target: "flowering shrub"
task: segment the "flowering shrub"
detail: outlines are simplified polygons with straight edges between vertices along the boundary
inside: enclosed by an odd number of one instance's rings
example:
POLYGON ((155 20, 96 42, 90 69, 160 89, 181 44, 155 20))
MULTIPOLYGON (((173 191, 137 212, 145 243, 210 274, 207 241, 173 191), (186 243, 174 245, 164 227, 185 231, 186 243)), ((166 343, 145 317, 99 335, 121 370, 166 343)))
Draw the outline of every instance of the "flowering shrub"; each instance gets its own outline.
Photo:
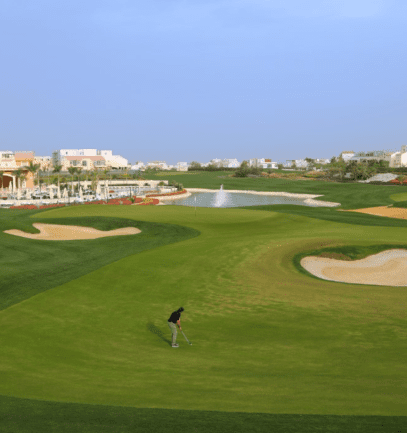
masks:
MULTIPOLYGON (((130 197, 111 199, 109 201, 101 200, 91 202, 64 204, 55 204, 43 205, 39 207, 39 209, 43 209, 63 207, 68 206, 76 206, 84 204, 87 205, 97 204, 120 205, 130 205, 134 204, 145 205, 154 205, 159 204, 159 200, 149 197, 143 198, 134 196, 130 197)), ((10 209, 37 209, 38 207, 35 205, 23 205, 19 206, 11 206, 10 209)), ((172 194, 177 194, 176 192, 172 194)))
POLYGON ((10 209, 37 209, 37 206, 35 205, 24 205, 20 206, 11 206, 10 209))
POLYGON ((150 201, 144 201, 144 200, 148 200, 146 199, 143 200, 143 202, 139 204, 142 205, 155 205, 159 203, 159 200, 157 199, 150 199, 150 201))
POLYGON ((176 195, 183 194, 187 193, 187 190, 183 189, 182 191, 178 191, 170 193, 156 194, 149 194, 145 197, 156 197, 171 196, 176 195))

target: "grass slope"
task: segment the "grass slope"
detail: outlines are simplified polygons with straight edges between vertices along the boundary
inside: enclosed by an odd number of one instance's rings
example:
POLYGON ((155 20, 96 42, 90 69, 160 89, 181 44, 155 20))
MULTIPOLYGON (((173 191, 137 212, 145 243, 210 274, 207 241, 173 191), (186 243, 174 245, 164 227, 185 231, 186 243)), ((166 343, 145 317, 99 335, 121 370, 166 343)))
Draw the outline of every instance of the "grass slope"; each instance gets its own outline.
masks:
MULTIPOLYGON (((131 226, 139 228, 142 232, 136 235, 111 237, 85 241, 65 241, 59 242, 27 239, 3 233, 5 229, 16 228, 29 232, 39 232, 31 225, 35 222, 41 221, 41 215, 45 212, 37 211, 4 210, 0 211, 0 257, 2 265, 0 269, 0 310, 5 308, 44 291, 70 281, 124 257, 171 243, 181 241, 199 235, 197 231, 177 225, 166 225, 158 223, 141 222, 122 218, 112 218, 88 216, 80 218, 73 217, 62 219, 47 219, 47 223, 53 223, 91 227, 101 230, 110 230, 118 228, 131 226)), ((69 215, 74 215, 78 208, 74 207, 69 215)))
POLYGON ((289 215, 293 215, 304 216, 315 219, 355 225, 389 227, 407 227, 407 220, 397 219, 355 212, 344 212, 339 209, 333 208, 320 208, 295 205, 263 205, 261 206, 254 206, 242 207, 242 209, 253 210, 258 210, 282 213, 289 215))

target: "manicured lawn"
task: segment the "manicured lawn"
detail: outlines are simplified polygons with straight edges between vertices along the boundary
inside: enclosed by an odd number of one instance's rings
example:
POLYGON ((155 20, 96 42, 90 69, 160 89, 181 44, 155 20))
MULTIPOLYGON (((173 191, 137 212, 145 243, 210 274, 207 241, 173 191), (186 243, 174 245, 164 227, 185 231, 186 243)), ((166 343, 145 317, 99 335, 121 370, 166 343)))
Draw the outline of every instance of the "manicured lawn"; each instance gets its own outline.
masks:
MULTIPOLYGON (((22 301, 41 292, 68 282, 108 264, 127 256, 199 235, 198 231, 176 225, 168 225, 118 218, 112 218, 89 216, 79 218, 47 219, 47 223, 55 223, 69 225, 77 225, 91 227, 101 230, 109 230, 130 226, 139 228, 141 233, 131 236, 123 236, 86 240, 57 242, 28 239, 3 233, 3 230, 14 228, 34 233, 39 231, 31 225, 35 222, 41 221, 41 216, 44 211, 12 210, 2 209, 0 213, 0 252, 1 256, 0 279, 0 310, 22 301)), ((70 209, 70 215, 76 215, 77 206, 70 209)))
MULTIPOLYGON (((194 209, 175 206, 150 207, 118 206, 84 206, 51 210, 34 215, 33 221, 71 223, 77 221, 100 224, 110 221, 134 221, 135 226, 148 222, 147 228, 159 228, 151 238, 159 238, 161 229, 172 240, 139 251, 133 250, 107 263, 98 258, 99 265, 58 286, 41 292, 0 312, 0 393, 11 414, 31 405, 33 414, 42 412, 61 425, 83 419, 83 431, 97 431, 96 417, 107 431, 115 431, 111 425, 116 415, 123 430, 136 416, 142 420, 144 431, 150 426, 167 425, 172 413, 175 422, 194 423, 197 431, 242 431, 264 431, 265 425, 272 425, 275 431, 314 431, 378 431, 382 424, 397 429, 406 421, 407 369, 405 361, 407 353, 405 306, 407 296, 405 288, 343 284, 310 278, 295 267, 293 261, 298 252, 355 245, 360 248, 383 244, 404 245, 406 225, 392 226, 385 217, 381 226, 367 224, 372 216, 364 216, 366 224, 352 224, 353 213, 337 212, 341 220, 318 219, 318 212, 308 215, 294 214, 293 206, 280 207, 277 212, 268 209, 199 209, 195 217, 194 209), (171 349, 167 321, 170 312, 183 305, 183 326, 192 346, 179 337, 180 349, 171 349), (169 229, 178 227, 178 236, 169 229)), ((35 247, 37 257, 50 261, 49 242, 25 240, 26 249, 35 247)), ((13 237, 7 247, 0 244, 1 257, 5 258, 19 241, 13 237)), ((87 241, 76 241, 75 245, 61 246, 79 254, 87 241)), ((29 258, 16 256, 14 266, 23 268, 29 258)), ((40 432, 38 415, 28 415, 29 421, 40 432)), ((105 248, 105 254, 121 248, 117 243, 105 248)))

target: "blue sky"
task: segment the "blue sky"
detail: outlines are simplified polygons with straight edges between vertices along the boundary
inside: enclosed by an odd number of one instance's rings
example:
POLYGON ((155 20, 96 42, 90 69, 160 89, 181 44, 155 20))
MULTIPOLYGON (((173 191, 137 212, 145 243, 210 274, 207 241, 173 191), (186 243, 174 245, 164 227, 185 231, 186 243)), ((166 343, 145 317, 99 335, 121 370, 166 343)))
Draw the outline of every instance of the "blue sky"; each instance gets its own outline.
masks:
POLYGON ((95 1, 1 0, 0 7, 1 66, 0 71, 0 150, 35 150, 38 155, 49 155, 57 148, 86 148, 113 149, 133 162, 157 160, 206 162, 213 158, 271 158, 276 161, 298 158, 329 158, 345 150, 399 149, 402 144, 407 144, 407 2, 395 0, 201 0, 95 1))

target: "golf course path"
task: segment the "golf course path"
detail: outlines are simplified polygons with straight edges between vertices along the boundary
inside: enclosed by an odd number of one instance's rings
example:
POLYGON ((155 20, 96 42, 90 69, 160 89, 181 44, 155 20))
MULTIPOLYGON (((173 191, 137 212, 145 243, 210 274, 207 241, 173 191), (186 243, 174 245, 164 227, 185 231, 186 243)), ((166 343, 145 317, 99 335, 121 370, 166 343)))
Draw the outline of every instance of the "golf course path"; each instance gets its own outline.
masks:
POLYGON ((94 239, 104 237, 127 235, 132 235, 140 233, 142 231, 134 227, 128 227, 107 231, 102 231, 89 227, 74 226, 38 223, 34 223, 33 226, 41 232, 34 234, 13 229, 4 231, 6 233, 27 238, 41 240, 54 240, 58 241, 65 240, 75 240, 94 239))
POLYGON ((397 249, 392 250, 387 250, 360 260, 350 261, 345 261, 319 257, 311 256, 303 258, 300 263, 310 273, 322 279, 333 281, 350 283, 376 285, 395 286, 407 286, 407 250, 397 249))
POLYGON ((407 219, 407 209, 403 208, 390 207, 386 206, 380 206, 378 207, 366 208, 351 210, 346 210, 349 212, 356 212, 374 215, 394 218, 403 219, 407 219))

